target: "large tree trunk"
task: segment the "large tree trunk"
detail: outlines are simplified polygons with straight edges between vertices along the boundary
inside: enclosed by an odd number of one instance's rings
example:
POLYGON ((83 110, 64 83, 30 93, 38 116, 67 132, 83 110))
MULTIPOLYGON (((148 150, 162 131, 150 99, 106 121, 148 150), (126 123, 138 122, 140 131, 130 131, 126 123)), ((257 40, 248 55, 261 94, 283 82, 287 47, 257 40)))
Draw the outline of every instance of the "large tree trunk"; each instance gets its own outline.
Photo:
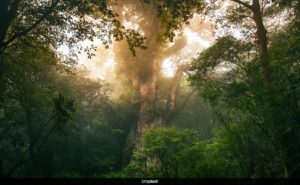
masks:
MULTIPOLYGON (((138 120, 135 129, 135 138, 136 148, 141 148, 144 133, 151 128, 161 126, 161 119, 156 112, 156 95, 157 75, 160 69, 159 60, 159 54, 161 47, 157 40, 160 30, 160 22, 157 16, 156 8, 153 3, 147 4, 128 0, 124 1, 117 1, 118 3, 114 10, 119 16, 118 18, 120 22, 127 21, 133 21, 130 16, 126 15, 125 9, 133 12, 130 14, 137 14, 144 19, 137 23, 139 26, 139 30, 143 32, 146 38, 146 44, 148 48, 144 51, 139 49, 136 53, 136 57, 133 57, 127 47, 127 43, 123 41, 116 44, 115 51, 118 64, 118 68, 123 75, 127 78, 131 85, 133 90, 136 91, 137 97, 140 106, 138 114, 138 120)), ((133 137, 131 133, 129 137, 133 137)))
POLYGON ((271 76, 271 72, 269 64, 268 56, 268 52, 267 45, 268 45, 267 32, 263 23, 263 18, 260 5, 259 0, 253 0, 252 8, 253 16, 256 26, 257 45, 258 45, 259 50, 260 60, 262 68, 263 75, 264 81, 266 84, 267 85, 271 85, 272 81, 271 76))
POLYGON ((142 139, 146 131, 153 127, 153 125, 152 125, 156 118, 155 108, 154 103, 155 105, 155 86, 156 80, 155 82, 154 76, 150 76, 146 81, 142 81, 140 84, 140 96, 141 98, 140 103, 139 118, 137 126, 137 140, 138 146, 142 141, 142 139))
MULTIPOLYGON (((157 101, 159 98, 157 92, 157 81, 160 75, 161 63, 163 59, 168 57, 175 53, 184 47, 187 42, 185 37, 178 39, 176 43, 170 48, 163 52, 162 47, 158 41, 159 35, 162 31, 160 19, 157 15, 157 6, 152 1, 150 4, 127 0, 119 0, 117 5, 114 9, 119 16, 119 22, 130 21, 137 21, 133 18, 135 14, 143 19, 136 23, 139 25, 138 30, 144 33, 146 39, 145 43, 148 49, 144 50, 137 50, 136 57, 132 57, 130 51, 128 50, 124 41, 116 43, 115 52, 119 70, 123 73, 131 84, 133 89, 136 90, 140 105, 140 108, 138 114, 138 119, 135 130, 135 141, 137 148, 142 148, 143 139, 145 132, 152 128, 163 126, 163 120, 162 115, 158 113, 157 101), (126 10, 132 13, 127 15, 125 10, 126 10)), ((173 95, 171 102, 175 101, 174 97, 173 95)), ((176 84, 172 90, 177 88, 176 84)))

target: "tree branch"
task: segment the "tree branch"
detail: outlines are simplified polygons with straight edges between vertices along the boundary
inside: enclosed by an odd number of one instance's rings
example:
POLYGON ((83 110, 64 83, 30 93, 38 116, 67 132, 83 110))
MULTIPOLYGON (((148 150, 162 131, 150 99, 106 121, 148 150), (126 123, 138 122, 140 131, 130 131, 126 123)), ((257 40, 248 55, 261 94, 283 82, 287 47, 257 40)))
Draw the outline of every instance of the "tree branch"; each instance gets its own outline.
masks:
POLYGON ((168 48, 164 53, 163 51, 163 58, 167 58, 173 55, 180 50, 186 46, 187 42, 187 41, 186 37, 183 37, 181 38, 175 42, 175 43, 172 47, 168 48))
POLYGON ((252 5, 249 4, 240 0, 230 0, 232 1, 242 5, 250 9, 254 8, 252 6, 252 5))
POLYGON ((28 28, 27 29, 22 31, 22 32, 17 33, 14 35, 9 39, 5 42, 3 48, 0 49, 4 50, 8 45, 8 44, 12 42, 18 38, 22 37, 29 33, 29 32, 35 28, 51 14, 60 1, 61 0, 55 0, 57 1, 52 2, 51 6, 46 11, 37 21, 28 28))

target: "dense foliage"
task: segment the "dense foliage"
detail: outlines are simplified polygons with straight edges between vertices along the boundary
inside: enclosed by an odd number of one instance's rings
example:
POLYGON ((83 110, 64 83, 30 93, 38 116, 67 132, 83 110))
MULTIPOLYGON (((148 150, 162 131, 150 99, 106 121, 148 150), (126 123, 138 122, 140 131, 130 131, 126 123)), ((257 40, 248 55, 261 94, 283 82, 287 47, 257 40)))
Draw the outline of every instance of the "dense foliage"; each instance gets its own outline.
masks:
POLYGON ((232 0, 227 3, 217 0, 204 1, 200 0, 75 0, 71 1, 3 0, 0 4, 0 177, 9 177, 120 178, 227 178, 300 177, 300 8, 300 0, 249 1, 232 0), (112 47, 117 81, 94 79, 90 77, 90 72, 76 64, 81 63, 80 52, 84 52, 89 60, 96 52, 95 39, 107 48, 112 47), (189 38, 184 31, 196 33, 187 28, 195 14, 203 19, 209 20, 216 27, 207 29, 217 33, 211 45, 200 51, 183 50, 196 36, 189 38), (162 76, 161 68, 166 59, 178 60, 173 77, 162 76), (67 46, 71 50, 67 56, 57 52, 62 45, 67 46), (192 53, 197 57, 190 61, 186 56, 192 53), (276 19, 282 20, 282 24, 274 24, 276 19), (87 47, 81 42, 88 42, 87 47))

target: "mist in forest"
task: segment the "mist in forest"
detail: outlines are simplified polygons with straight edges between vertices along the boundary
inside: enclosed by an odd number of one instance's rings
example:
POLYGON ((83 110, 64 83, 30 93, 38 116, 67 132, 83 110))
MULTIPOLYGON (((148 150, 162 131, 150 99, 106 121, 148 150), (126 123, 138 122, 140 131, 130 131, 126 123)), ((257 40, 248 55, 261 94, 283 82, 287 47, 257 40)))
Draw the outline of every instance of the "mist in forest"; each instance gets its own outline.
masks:
POLYGON ((2 0, 0 7, 0 177, 5 178, 212 178, 300 178, 300 0, 225 0, 97 0, 73 1, 51 0, 40 1, 32 0, 2 0))

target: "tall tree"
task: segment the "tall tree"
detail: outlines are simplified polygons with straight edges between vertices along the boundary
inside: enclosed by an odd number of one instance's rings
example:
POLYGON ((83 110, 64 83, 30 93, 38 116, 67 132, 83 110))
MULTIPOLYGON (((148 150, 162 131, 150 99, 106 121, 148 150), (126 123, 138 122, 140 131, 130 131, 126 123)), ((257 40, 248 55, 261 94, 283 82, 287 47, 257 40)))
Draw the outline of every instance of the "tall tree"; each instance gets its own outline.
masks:
POLYGON ((141 139, 146 131, 154 127, 163 126, 162 116, 158 112, 158 106, 157 102, 158 98, 157 89, 157 81, 160 76, 160 70, 163 59, 175 53, 181 49, 186 45, 186 39, 184 38, 176 40, 174 45, 163 52, 164 44, 174 39, 175 35, 174 31, 181 28, 183 23, 188 23, 188 19, 192 17, 195 12, 200 12, 204 7, 202 1, 156 1, 157 0, 140 2, 129 0, 125 1, 118 1, 115 10, 119 16, 120 22, 126 22, 128 27, 135 29, 146 37, 145 45, 147 46, 147 50, 138 50, 135 56, 130 56, 130 54, 123 49, 127 47, 125 42, 116 43, 115 51, 118 63, 119 71, 124 74, 131 83, 132 87, 137 91, 137 101, 140 101, 139 118, 135 132, 137 143, 141 145, 141 139))
POLYGON ((267 31, 264 25, 263 18, 263 14, 264 14, 262 5, 259 0, 252 0, 252 4, 249 4, 248 2, 240 0, 231 0, 243 6, 248 9, 252 12, 252 17, 255 23, 256 27, 256 31, 257 45, 259 49, 260 60, 262 68, 264 81, 267 85, 270 85, 272 81, 271 76, 271 71, 269 66, 268 51, 268 46, 267 31))

